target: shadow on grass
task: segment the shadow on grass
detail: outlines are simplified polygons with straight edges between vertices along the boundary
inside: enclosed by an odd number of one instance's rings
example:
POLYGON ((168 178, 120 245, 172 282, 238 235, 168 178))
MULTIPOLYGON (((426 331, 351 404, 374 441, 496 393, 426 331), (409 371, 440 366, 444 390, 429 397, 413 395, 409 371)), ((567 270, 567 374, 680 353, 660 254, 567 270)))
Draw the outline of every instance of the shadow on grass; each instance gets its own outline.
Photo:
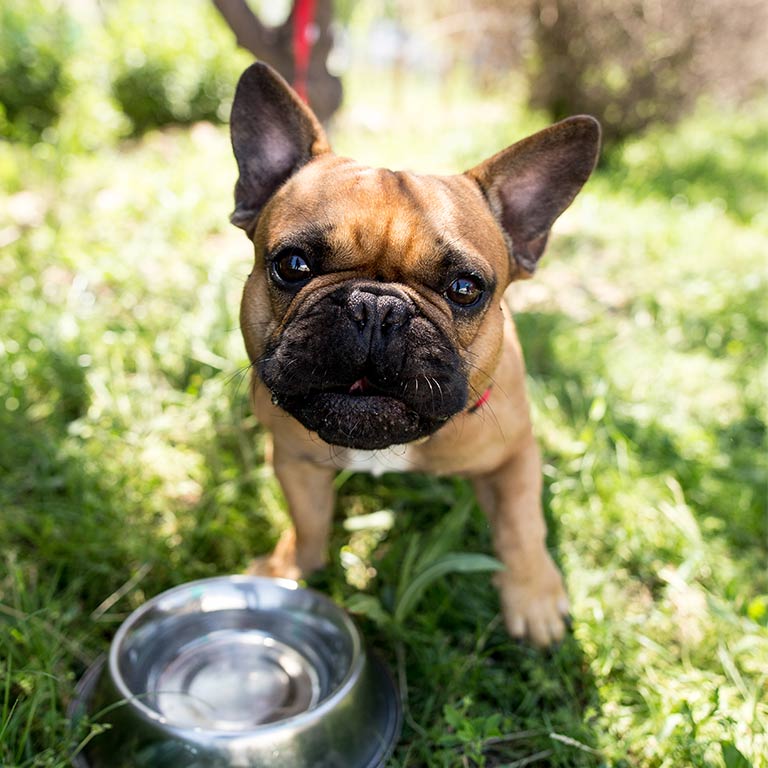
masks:
MULTIPOLYGON (((497 594, 488 574, 453 574, 433 583, 395 636, 366 619, 356 617, 369 643, 407 683, 408 713, 401 742, 391 766, 451 766, 465 764, 499 766, 538 755, 529 765, 594 766, 600 763, 593 725, 601 706, 589 666, 576 639, 571 635, 553 651, 542 652, 510 639, 504 627, 497 594), (403 654, 395 653, 398 642, 402 643, 403 654)), ((441 522, 458 500, 471 492, 465 480, 435 478, 416 474, 391 474, 379 479, 355 474, 343 484, 337 506, 361 515, 379 508, 394 511, 394 526, 374 551, 373 562, 377 573, 368 590, 385 604, 392 605, 411 537, 421 535, 424 546, 441 527, 441 522)), ((356 590, 347 584, 339 550, 350 545, 350 534, 342 529, 338 515, 331 548, 332 564, 311 582, 317 588, 331 591, 338 600, 348 599, 356 590)), ((476 504, 453 551, 492 553, 489 525, 476 504)), ((550 548, 557 561, 558 528, 550 519, 550 548)))
POLYGON ((69 449, 66 423, 61 419, 29 420, 22 411, 4 415, 0 421, 0 433, 4 433, 2 470, 4 474, 0 503, 7 514, 2 535, 3 554, 24 568, 38 580, 54 585, 56 592, 76 592, 79 607, 96 606, 113 589, 117 589, 137 563, 149 561, 160 567, 169 560, 167 546, 142 530, 142 521, 132 514, 130 478, 110 472, 100 472, 98 466, 69 449))
POLYGON ((59 768, 67 764, 72 745, 66 711, 77 681, 91 661, 106 650, 120 622, 144 600, 189 579, 236 570, 247 557, 248 542, 267 535, 254 514, 258 482, 237 451, 241 440, 254 437, 243 429, 234 406, 232 416, 239 426, 222 425, 208 465, 204 488, 195 504, 168 500, 156 480, 142 477, 135 450, 126 445, 118 426, 89 437, 72 428, 88 410, 89 398, 85 378, 75 359, 63 360, 41 352, 29 377, 29 400, 19 391, 15 410, 0 407, 0 651, 3 660, 0 683, 14 708, 6 722, 1 722, 0 764, 21 766, 44 765, 59 768), (41 391, 54 393, 52 408, 43 401, 41 391), (47 417, 33 416, 40 407, 46 407, 47 417), (119 590, 137 579, 122 597, 119 590), (240 527, 233 530, 234 517, 240 527))
MULTIPOLYGON (((115 625, 92 620, 89 613, 129 576, 136 561, 137 540, 131 526, 113 512, 124 506, 121 484, 106 475, 94 476, 77 457, 66 451, 67 418, 81 410, 64 408, 47 419, 29 419, 23 407, 13 413, 0 408, 0 506, 3 518, 0 533, 0 652, 3 659, 6 693, 13 707, 4 724, 0 748, 0 764, 19 766, 47 765, 57 768, 68 764, 72 738, 65 712, 77 679, 89 664, 105 647, 115 625)), ((157 563, 163 562, 166 553, 158 546, 149 556, 157 563)), ((85 394, 69 390, 74 402, 84 403, 85 394)))

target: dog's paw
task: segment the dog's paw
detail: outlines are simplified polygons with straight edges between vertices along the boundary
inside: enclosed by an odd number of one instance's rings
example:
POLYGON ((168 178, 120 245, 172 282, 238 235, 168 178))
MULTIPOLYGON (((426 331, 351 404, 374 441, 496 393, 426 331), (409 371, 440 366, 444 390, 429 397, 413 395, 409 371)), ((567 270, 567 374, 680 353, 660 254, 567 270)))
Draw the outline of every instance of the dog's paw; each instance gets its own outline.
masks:
POLYGON ((289 528, 282 533, 274 550, 271 554, 256 558, 250 562, 245 572, 250 575, 297 580, 322 568, 325 564, 324 551, 319 549, 315 546, 301 548, 297 547, 295 528, 289 528))
POLYGON ((510 635, 515 638, 527 638, 535 645, 542 648, 549 646, 562 640, 566 631, 569 612, 569 604, 560 573, 552 562, 548 561, 533 574, 526 574, 525 578, 507 571, 497 574, 495 581, 500 593, 501 604, 506 626, 510 635))
POLYGON ((248 575, 290 579, 297 580, 302 577, 303 573, 296 561, 295 532, 292 528, 283 532, 273 552, 267 555, 256 558, 250 562, 245 572, 248 575))
POLYGON ((252 559, 244 571, 246 575, 274 578, 284 578, 294 580, 298 580, 302 575, 301 571, 295 564, 289 565, 275 560, 272 555, 266 555, 252 559))

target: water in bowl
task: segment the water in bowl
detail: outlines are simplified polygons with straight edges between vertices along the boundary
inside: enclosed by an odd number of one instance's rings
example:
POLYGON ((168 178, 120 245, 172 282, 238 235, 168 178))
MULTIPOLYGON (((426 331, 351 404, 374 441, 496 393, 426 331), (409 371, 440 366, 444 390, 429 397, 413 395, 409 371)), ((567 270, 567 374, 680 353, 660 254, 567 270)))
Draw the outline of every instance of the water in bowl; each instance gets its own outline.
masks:
POLYGON ((284 614, 267 610, 224 610, 200 614, 173 616, 138 628, 125 642, 121 667, 123 678, 131 691, 141 702, 173 725, 220 731, 247 731, 258 725, 280 721, 314 708, 341 684, 352 650, 348 638, 339 627, 319 616, 303 616, 301 622, 286 622, 284 614))

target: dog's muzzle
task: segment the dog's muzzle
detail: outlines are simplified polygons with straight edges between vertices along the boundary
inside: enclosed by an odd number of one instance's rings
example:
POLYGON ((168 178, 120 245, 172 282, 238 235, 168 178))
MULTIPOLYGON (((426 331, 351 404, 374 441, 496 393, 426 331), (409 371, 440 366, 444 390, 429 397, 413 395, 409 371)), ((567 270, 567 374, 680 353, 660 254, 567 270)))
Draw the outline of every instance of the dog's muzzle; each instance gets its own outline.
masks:
POLYGON ((410 442, 431 433, 467 404, 467 384, 462 361, 444 333, 420 313, 415 302, 397 285, 359 281, 345 284, 303 309, 285 328, 277 343, 269 346, 259 366, 259 374, 272 393, 274 402, 332 445, 371 449, 410 442))

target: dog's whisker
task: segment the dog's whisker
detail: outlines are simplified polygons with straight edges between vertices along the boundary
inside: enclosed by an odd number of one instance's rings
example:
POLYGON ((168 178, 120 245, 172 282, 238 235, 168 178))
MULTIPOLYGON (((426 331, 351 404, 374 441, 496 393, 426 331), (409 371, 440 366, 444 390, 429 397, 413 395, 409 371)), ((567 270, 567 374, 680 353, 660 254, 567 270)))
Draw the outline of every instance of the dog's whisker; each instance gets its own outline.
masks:
POLYGON ((430 389, 430 393, 432 401, 432 404, 433 412, 435 407, 434 400, 434 389, 433 387, 429 376, 425 374, 424 377, 425 380, 430 389))

